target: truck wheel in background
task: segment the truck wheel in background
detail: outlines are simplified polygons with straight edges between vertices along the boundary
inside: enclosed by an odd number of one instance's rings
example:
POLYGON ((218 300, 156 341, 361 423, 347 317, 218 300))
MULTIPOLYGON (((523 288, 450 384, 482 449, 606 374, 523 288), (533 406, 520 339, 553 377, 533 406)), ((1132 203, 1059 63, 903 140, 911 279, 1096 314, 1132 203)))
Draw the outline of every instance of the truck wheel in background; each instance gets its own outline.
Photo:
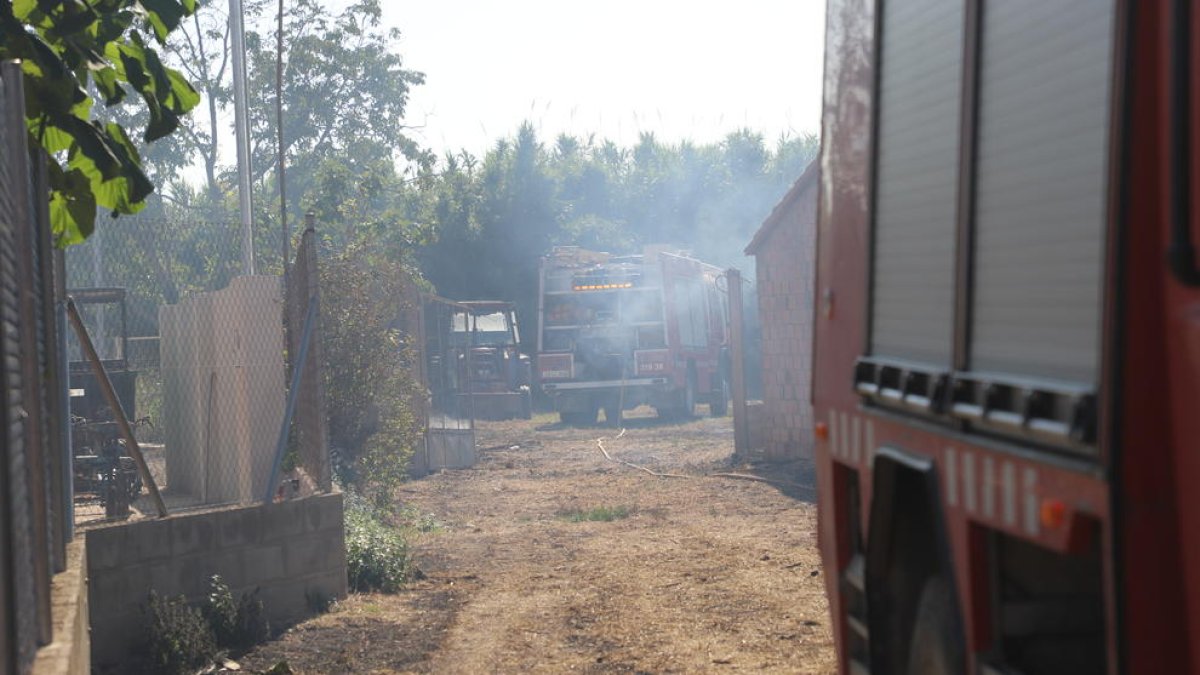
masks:
POLYGON ((622 411, 618 402, 609 402, 604 406, 605 422, 607 426, 616 428, 622 426, 623 422, 623 416, 622 411))
POLYGON ((694 418, 697 395, 697 377, 694 365, 689 365, 689 367, 683 399, 683 408, 681 418, 687 420, 694 418))
POLYGON ((719 373, 714 376, 713 386, 710 396, 710 413, 712 417, 722 417, 726 416, 728 412, 729 392, 726 380, 719 373))
POLYGON ((952 675, 963 672, 965 665, 965 647, 961 630, 955 623, 954 596, 948 580, 941 575, 933 575, 925 581, 920 592, 909 647, 909 655, 907 671, 908 675, 952 675))
POLYGON ((599 407, 595 402, 591 402, 585 411, 564 411, 560 412, 560 418, 563 424, 574 426, 591 426, 596 424, 599 407))
POLYGON ((694 367, 689 366, 685 388, 676 394, 673 404, 669 407, 657 408, 659 419, 677 421, 686 421, 692 419, 694 415, 696 400, 696 375, 694 367))

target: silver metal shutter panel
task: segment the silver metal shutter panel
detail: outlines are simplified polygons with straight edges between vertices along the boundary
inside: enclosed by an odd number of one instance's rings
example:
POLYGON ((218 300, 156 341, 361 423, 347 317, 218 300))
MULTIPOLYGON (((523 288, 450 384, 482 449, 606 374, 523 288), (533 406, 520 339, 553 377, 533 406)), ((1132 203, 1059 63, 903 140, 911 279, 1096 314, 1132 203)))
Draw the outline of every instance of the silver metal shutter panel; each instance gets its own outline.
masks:
POLYGON ((951 359, 957 188, 963 43, 963 3, 938 0, 892 0, 883 3, 882 60, 880 79, 873 296, 872 353, 948 366, 951 359))
POLYGON ((1006 0, 984 4, 978 131, 975 275, 971 368, 1095 384, 1099 356, 1110 84, 1112 65, 1113 3, 1096 0, 1006 0))

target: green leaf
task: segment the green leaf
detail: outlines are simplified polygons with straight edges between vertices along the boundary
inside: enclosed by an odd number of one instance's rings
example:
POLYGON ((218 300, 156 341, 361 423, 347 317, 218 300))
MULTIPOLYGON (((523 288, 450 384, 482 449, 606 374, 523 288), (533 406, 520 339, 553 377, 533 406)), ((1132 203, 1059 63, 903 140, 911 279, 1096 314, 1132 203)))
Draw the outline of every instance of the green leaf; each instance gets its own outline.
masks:
POLYGON ((166 73, 169 80, 171 93, 177 102, 176 110, 181 113, 190 111, 201 102, 201 96, 187 79, 180 73, 173 69, 166 69, 166 73))
POLYGON ((112 106, 118 104, 124 100, 127 94, 124 88, 120 86, 118 73, 116 69, 112 67, 106 67, 92 72, 92 78, 103 98, 106 106, 112 106))
POLYGON ((12 10, 15 17, 20 21, 25 22, 30 16, 33 10, 37 8, 37 4, 36 0, 13 0, 12 5, 12 10))
POLYGON ((53 189, 50 204, 51 227, 59 246, 65 246, 80 243, 93 231, 96 212, 95 196, 92 192, 90 181, 79 171, 64 172, 57 162, 48 162, 50 184, 53 189))
POLYGON ((50 209, 53 228, 60 246, 80 242, 93 231, 97 207, 109 208, 113 214, 138 212, 154 188, 142 169, 139 151, 119 124, 101 125, 92 120, 94 104, 85 87, 91 82, 106 105, 115 106, 126 99, 131 85, 145 102, 150 115, 147 138, 159 138, 177 129, 180 116, 199 104, 199 95, 181 74, 165 67, 132 25, 142 17, 160 44, 196 7, 196 0, 0 0, 0 57, 21 59, 25 88, 25 115, 31 146, 40 146, 49 156, 50 209))
POLYGON ((190 9, 176 0, 141 0, 140 4, 146 11, 147 18, 154 29, 155 35, 160 43, 165 43, 167 35, 176 28, 184 17, 194 12, 194 0, 190 9))

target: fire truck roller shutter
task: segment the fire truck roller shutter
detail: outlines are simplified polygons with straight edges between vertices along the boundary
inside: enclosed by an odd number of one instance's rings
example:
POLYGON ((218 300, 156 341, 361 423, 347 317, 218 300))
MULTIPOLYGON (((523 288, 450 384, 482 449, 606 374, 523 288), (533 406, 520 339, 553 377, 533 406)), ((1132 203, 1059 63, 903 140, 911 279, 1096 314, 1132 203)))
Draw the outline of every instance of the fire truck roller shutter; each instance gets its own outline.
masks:
POLYGON ((1110 0, 1009 0, 988 3, 982 16, 977 137, 973 311, 971 369, 1094 383, 1099 360, 1111 74, 1112 70, 1114 3, 1110 0))
POLYGON ((963 40, 963 3, 934 0, 895 0, 882 3, 882 69, 880 75, 878 143, 877 151, 872 326, 871 348, 873 354, 948 366, 951 361, 957 185, 963 40))

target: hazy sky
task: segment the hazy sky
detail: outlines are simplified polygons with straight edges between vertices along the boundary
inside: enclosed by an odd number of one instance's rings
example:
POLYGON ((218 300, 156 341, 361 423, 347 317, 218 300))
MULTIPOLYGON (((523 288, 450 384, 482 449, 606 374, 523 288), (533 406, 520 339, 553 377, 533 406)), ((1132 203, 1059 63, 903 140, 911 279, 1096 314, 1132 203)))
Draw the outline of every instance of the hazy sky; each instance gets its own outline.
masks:
POLYGON ((652 131, 662 140, 712 141, 743 125, 762 132, 771 142, 780 135, 819 131, 824 0, 718 2, 669 0, 608 0, 601 2, 534 0, 384 0, 385 22, 404 31, 399 48, 409 68, 425 72, 428 82, 413 92, 408 115, 419 143, 438 152, 462 147, 480 155, 499 137, 512 134, 523 120, 531 120, 546 141, 563 132, 609 138, 626 145, 635 142, 640 131, 652 131))

